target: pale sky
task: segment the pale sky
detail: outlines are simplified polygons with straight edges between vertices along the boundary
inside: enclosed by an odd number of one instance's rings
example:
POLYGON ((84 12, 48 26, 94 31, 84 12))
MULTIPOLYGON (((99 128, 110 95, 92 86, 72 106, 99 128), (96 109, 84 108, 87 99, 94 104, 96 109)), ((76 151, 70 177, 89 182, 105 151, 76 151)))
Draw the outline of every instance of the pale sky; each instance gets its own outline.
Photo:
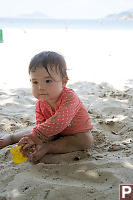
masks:
POLYGON ((133 9, 133 0, 0 0, 0 17, 14 17, 25 14, 30 14, 34 12, 41 12, 45 14, 47 16, 53 18, 78 18, 83 19, 101 18, 107 15, 117 13, 131 9, 133 9))

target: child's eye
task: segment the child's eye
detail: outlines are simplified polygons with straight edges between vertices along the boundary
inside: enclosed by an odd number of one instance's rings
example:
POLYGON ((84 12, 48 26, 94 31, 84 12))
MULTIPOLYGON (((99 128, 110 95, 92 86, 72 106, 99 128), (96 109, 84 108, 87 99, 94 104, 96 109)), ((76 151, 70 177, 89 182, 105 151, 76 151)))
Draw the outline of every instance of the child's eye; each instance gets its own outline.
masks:
POLYGON ((39 84, 38 83, 37 81, 35 81, 31 83, 35 84, 39 84))
POLYGON ((53 81, 51 80, 46 80, 46 83, 51 83, 53 81))

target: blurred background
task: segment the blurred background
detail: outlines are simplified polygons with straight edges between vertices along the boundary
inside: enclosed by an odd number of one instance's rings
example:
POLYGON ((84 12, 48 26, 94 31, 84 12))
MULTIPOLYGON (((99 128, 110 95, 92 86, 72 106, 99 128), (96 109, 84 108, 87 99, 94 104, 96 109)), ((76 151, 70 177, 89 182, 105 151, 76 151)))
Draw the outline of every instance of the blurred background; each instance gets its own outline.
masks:
POLYGON ((65 57, 67 64, 70 83, 74 83, 80 81, 94 82, 97 83, 106 82, 120 89, 129 84, 133 83, 132 78, 132 74, 133 61, 132 57, 133 47, 133 0, 51 0, 4 0, 0 0, 0 80, 0 88, 26 88, 30 87, 28 71, 28 65, 32 57, 41 51, 47 50, 56 51, 65 57))

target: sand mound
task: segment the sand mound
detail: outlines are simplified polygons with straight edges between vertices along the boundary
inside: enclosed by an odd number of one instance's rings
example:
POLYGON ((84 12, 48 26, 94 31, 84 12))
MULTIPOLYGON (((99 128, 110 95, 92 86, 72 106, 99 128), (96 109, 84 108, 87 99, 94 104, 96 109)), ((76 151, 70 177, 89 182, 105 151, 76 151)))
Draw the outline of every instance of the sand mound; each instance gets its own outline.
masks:
MULTIPOLYGON (((20 164, 16 164, 12 162, 10 152, 11 145, 0 150, 0 200, 10 199, 27 200, 41 200, 45 199, 49 200, 58 199, 62 200, 67 199, 71 200, 75 199, 80 200, 101 200, 106 199, 110 200, 119 199, 119 184, 123 183, 128 184, 132 183, 133 177, 133 159, 132 155, 133 149, 133 113, 133 89, 127 86, 124 91, 120 91, 105 83, 98 85, 93 83, 83 82, 70 85, 78 94, 85 104, 87 108, 94 126, 93 132, 95 140, 95 142, 91 149, 87 150, 64 154, 51 154, 47 155, 39 162, 35 164, 28 162, 20 164)), ((0 90, 0 126, 1 136, 9 132, 12 134, 16 131, 35 125, 35 119, 34 110, 35 100, 32 96, 30 89, 16 89, 7 91, 0 90)))

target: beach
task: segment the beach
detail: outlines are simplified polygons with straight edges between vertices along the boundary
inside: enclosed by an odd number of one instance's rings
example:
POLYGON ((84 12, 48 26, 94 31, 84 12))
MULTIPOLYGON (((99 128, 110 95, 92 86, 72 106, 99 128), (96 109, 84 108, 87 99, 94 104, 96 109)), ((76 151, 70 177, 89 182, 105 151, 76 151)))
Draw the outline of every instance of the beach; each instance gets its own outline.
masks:
POLYGON ((35 126, 35 111, 34 113, 36 99, 32 96, 28 72, 28 65, 32 56, 41 51, 46 50, 52 50, 63 54, 67 62, 69 78, 68 87, 73 89, 80 97, 87 109, 94 127, 92 131, 94 138, 94 144, 91 149, 64 154, 49 154, 44 156, 38 163, 34 164, 29 162, 17 164, 11 160, 10 150, 13 144, 0 150, 0 200, 10 199, 21 200, 41 200, 45 199, 50 200, 56 199, 63 200, 104 200, 102 199, 112 200, 119 199, 119 184, 133 184, 133 158, 132 154, 133 150, 133 99, 132 56, 133 48, 132 31, 90 31, 64 30, 4 29, 4 43, 0 43, 0 53, 1 57, 0 62, 1 67, 0 82, 0 135, 2 136, 8 133, 12 134, 15 132, 35 126))
POLYGON ((3 28, 3 38, 4 42, 0 44, 0 52, 1 58, 0 62, 2 70, 2 72, 0 75, 0 86, 6 88, 10 87, 11 88, 16 88, 30 87, 30 84, 28 74, 28 66, 31 59, 34 55, 42 51, 48 50, 52 51, 56 51, 64 56, 67 64, 70 83, 73 83, 79 81, 86 81, 98 83, 104 82, 108 82, 116 88, 123 89, 127 80, 132 79, 132 63, 133 41, 132 37, 133 31, 131 30, 87 30, 81 29, 77 30, 73 29, 39 29, 17 28, 3 28))

